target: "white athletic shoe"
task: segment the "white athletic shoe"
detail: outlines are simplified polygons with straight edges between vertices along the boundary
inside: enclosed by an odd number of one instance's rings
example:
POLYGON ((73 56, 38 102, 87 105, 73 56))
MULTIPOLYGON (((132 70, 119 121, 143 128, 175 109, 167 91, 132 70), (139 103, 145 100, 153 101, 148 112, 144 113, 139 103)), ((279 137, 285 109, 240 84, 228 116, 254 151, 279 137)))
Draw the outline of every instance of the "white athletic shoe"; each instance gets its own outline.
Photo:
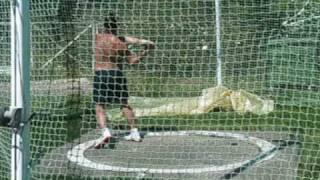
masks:
POLYGON ((124 136, 124 139, 128 141, 134 141, 138 142, 142 141, 141 136, 140 138, 140 134, 137 129, 138 128, 133 128, 135 129, 131 129, 130 134, 126 136, 124 136))
POLYGON ((103 131, 102 136, 98 139, 96 141, 94 147, 96 149, 100 149, 104 147, 105 145, 109 143, 111 138, 111 134, 108 128, 105 128, 103 131))

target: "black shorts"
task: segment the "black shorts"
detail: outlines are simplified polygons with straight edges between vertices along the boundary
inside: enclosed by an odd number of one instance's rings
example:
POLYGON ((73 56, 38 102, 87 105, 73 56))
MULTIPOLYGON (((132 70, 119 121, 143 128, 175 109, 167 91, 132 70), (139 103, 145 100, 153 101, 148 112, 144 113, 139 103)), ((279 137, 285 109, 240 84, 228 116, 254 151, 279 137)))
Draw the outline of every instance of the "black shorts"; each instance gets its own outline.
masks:
POLYGON ((127 81, 123 74, 120 70, 99 70, 95 72, 93 87, 93 101, 97 104, 120 104, 118 105, 128 104, 128 98, 129 96, 127 86, 127 81))

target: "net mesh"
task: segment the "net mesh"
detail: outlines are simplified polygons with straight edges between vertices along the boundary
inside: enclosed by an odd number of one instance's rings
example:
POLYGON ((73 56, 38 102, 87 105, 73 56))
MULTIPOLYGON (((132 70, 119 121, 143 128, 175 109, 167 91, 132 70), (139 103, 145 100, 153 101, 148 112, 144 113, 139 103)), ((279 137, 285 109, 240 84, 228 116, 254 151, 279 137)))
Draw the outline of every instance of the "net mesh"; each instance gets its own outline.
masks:
MULTIPOLYGON (((1 1, 0 4, 0 55, 1 53, 0 60, 0 102, 1 106, 9 106, 10 100, 10 43, 10 30, 9 32, 10 24, 9 16, 10 12, 10 8, 9 10, 10 5, 9 1, 1 1)), ((0 179, 9 180, 10 178, 10 156, 11 158, 10 152, 11 144, 10 146, 11 140, 11 130, 8 128, 0 127, 0 151, 1 155, 0 162, 0 179)))
MULTIPOLYGON (((118 1, 84 0, 72 1, 32 0, 31 5, 31 23, 32 43, 31 82, 32 112, 39 113, 31 120, 31 173, 33 179, 95 179, 134 177, 154 179, 192 179, 231 178, 236 176, 243 179, 316 179, 320 178, 319 161, 320 126, 318 120, 320 116, 319 37, 319 13, 320 3, 316 0, 297 1, 221 0, 222 81, 226 91, 208 97, 203 95, 205 90, 216 87, 216 43, 215 0, 160 0, 118 1), (128 131, 128 124, 117 106, 108 107, 109 126, 115 135, 115 141, 108 147, 100 151, 91 148, 83 149, 80 145, 98 138, 100 134, 96 129, 97 123, 93 99, 94 55, 95 35, 103 31, 104 17, 112 12, 117 16, 119 27, 119 36, 129 35, 151 40, 156 43, 156 48, 145 57, 141 63, 134 65, 125 65, 123 71, 127 79, 132 106, 144 115, 138 116, 138 127, 146 136, 142 143, 126 142, 121 139, 128 131), (214 170, 203 174, 195 172, 190 176, 185 173, 174 173, 139 171, 130 172, 131 168, 168 169, 206 168, 216 166, 214 170), (157 132, 170 132, 195 131, 207 132, 229 132, 231 136, 189 134, 154 137, 148 137, 148 133, 157 132), (89 168, 82 165, 86 161, 80 158, 75 162, 69 158, 83 156, 95 163, 115 167, 125 167, 123 171, 116 169, 99 170, 99 165, 89 168), (214 97, 215 101, 211 102, 209 110, 192 113, 190 107, 198 107, 208 102, 207 98, 214 97), (271 143, 266 150, 241 135, 254 138, 271 143), (229 169, 216 170, 227 164, 234 164, 240 161, 244 163, 229 169), (262 111, 266 101, 272 102, 272 109, 262 111), (260 108, 260 114, 252 113, 254 108, 260 108), (240 112, 236 106, 246 110, 240 112), (259 106, 255 106, 257 101, 262 102, 259 106)), ((7 106, 10 98, 8 69, 10 60, 9 0, 2 0, 0 4, 0 69, 0 106, 7 106)), ((10 165, 10 129, 0 127, 0 179, 9 179, 10 165)), ((131 52, 139 52, 140 46, 130 46, 131 52)))

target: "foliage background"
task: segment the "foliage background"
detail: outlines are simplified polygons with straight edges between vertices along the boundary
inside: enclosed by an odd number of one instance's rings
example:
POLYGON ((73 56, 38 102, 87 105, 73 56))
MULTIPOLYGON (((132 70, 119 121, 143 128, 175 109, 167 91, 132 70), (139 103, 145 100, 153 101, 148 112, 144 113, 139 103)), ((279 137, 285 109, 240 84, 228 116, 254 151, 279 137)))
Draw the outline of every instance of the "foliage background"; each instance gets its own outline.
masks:
MULTIPOLYGON (((52 149, 78 137, 96 126, 90 97, 81 94, 77 81, 72 82, 74 93, 63 95, 54 89, 54 80, 61 79, 92 78, 92 53, 93 29, 89 28, 72 44, 67 46, 77 35, 91 24, 95 24, 99 30, 105 16, 113 11, 118 17, 120 26, 119 35, 133 35, 155 41, 157 45, 156 50, 147 57, 141 64, 125 67, 131 95, 147 97, 187 97, 199 95, 202 88, 216 86, 215 0, 126 0, 122 1, 112 0, 56 0, 31 0, 32 48, 32 81, 48 80, 50 89, 44 94, 32 94, 33 111, 38 112, 45 111, 51 114, 47 116, 37 117, 32 121, 32 161, 35 165, 43 155, 52 149), (54 56, 65 47, 69 47, 57 56, 54 56), (201 49, 206 45, 209 49, 201 49)), ((320 105, 320 91, 319 30, 320 2, 316 0, 280 0, 222 0, 221 10, 223 59, 222 69, 224 86, 234 89, 244 89, 270 99, 274 99, 276 103, 276 111, 267 116, 237 115, 232 112, 212 112, 202 116, 145 118, 141 119, 141 127, 150 130, 147 126, 161 127, 176 126, 181 129, 192 128, 190 129, 235 130, 250 131, 254 130, 285 131, 299 132, 301 136, 301 156, 299 164, 299 179, 318 179, 320 171, 320 145, 320 105)), ((0 66, 10 66, 9 0, 0 0, 0 66)), ((0 106, 8 105, 10 92, 8 88, 0 87, 0 106)), ((0 151, 9 152, 6 146, 10 141, 8 128, 0 128, 1 136, 7 137, 5 141, 1 142, 0 151)), ((1 156, 0 161, 0 177, 4 179, 9 178, 8 167, 1 156)), ((0 83, 9 83, 10 76, 1 74, 0 83)), ((33 172, 35 176, 47 176, 39 172, 33 172)))

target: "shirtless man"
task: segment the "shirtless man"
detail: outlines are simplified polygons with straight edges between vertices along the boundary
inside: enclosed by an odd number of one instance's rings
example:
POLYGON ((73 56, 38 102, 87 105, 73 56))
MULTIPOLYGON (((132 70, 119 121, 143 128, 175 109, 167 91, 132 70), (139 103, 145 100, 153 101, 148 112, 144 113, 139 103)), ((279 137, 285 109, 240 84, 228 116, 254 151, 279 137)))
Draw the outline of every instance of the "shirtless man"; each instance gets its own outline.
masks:
POLYGON ((123 114, 127 119, 131 130, 129 135, 124 137, 126 140, 137 141, 141 141, 141 137, 135 124, 135 116, 132 109, 128 103, 128 98, 129 96, 127 86, 127 81, 122 72, 122 67, 124 63, 133 64, 139 63, 142 58, 147 54, 148 50, 153 49, 155 46, 152 41, 127 36, 123 37, 117 37, 117 23, 115 17, 112 15, 105 19, 104 28, 104 32, 96 35, 95 50, 95 74, 93 88, 93 99, 96 107, 96 115, 98 126, 102 131, 102 137, 97 140, 95 147, 97 149, 103 148, 105 144, 109 142, 111 137, 111 133, 106 124, 107 118, 105 113, 108 104, 119 104, 122 110, 123 114), (128 44, 137 44, 143 46, 144 48, 140 53, 136 54, 133 53, 128 50, 128 44))

